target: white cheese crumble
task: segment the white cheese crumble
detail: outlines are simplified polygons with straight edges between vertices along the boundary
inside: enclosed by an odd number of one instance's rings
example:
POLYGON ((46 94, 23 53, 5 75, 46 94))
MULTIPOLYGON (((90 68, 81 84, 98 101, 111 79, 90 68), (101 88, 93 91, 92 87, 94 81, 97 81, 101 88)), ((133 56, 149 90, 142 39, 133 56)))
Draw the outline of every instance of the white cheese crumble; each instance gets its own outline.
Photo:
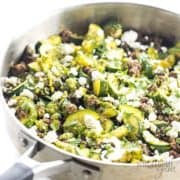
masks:
POLYGON ((157 116, 155 112, 150 112, 148 118, 149 121, 153 121, 157 119, 157 116))
POLYGON ((11 76, 13 77, 6 78, 4 79, 5 83, 11 84, 11 85, 15 86, 19 83, 19 79, 17 77, 11 76))
POLYGON ((111 102, 112 103, 116 106, 120 105, 119 104, 119 101, 110 96, 105 97, 101 98, 105 101, 111 102))
POLYGON ((168 47, 162 46, 161 49, 163 53, 166 53, 168 49, 166 48, 168 47))
POLYGON ((64 63, 68 63, 72 61, 73 60, 73 56, 69 55, 67 55, 61 60, 63 64, 64 63))
POLYGON ((173 94, 169 96, 168 95, 167 100, 168 104, 173 108, 175 113, 180 113, 180 98, 177 97, 173 94))
POLYGON ((72 44, 67 44, 65 43, 61 45, 61 49, 62 53, 68 55, 68 54, 72 54, 75 50, 74 45, 72 44))
POLYGON ((52 101, 56 101, 60 99, 62 97, 63 93, 60 91, 56 91, 51 97, 52 101))
POLYGON ((129 100, 133 100, 137 98, 137 94, 135 90, 132 90, 131 92, 126 95, 126 98, 129 102, 129 100))
POLYGON ((145 40, 149 40, 149 38, 147 35, 145 36, 144 37, 145 40))
POLYGON ((130 30, 125 32, 124 32, 122 36, 121 40, 129 44, 129 43, 134 42, 136 41, 138 37, 138 33, 136 31, 130 30))
POLYGON ((45 113, 43 117, 43 118, 48 119, 50 118, 50 114, 49 113, 45 113))
POLYGON ((20 96, 24 96, 30 98, 30 99, 34 99, 34 95, 31 91, 27 89, 23 89, 23 90, 20 94, 20 96))
POLYGON ((171 123, 172 127, 172 128, 166 132, 166 135, 172 138, 177 138, 178 136, 178 132, 180 132, 180 122, 174 121, 171 123))
POLYGON ((127 102, 127 104, 135 107, 139 107, 141 104, 141 102, 137 100, 133 101, 135 100, 127 102))
MULTIPOLYGON (((149 129, 153 132, 155 133, 157 129, 156 125, 155 125, 148 120, 146 119, 144 119, 143 123, 144 121, 144 127, 145 129, 149 129)), ((146 133, 146 135, 147 135, 147 134, 146 133)))
POLYGON ((106 143, 110 143, 111 145, 111 143, 115 146, 112 148, 113 152, 109 153, 108 154, 107 150, 102 151, 101 155, 101 159, 104 161, 109 162, 121 159, 124 155, 126 151, 121 147, 121 143, 116 137, 112 137, 108 139, 106 139, 102 142, 106 143))
POLYGON ((117 39, 115 39, 115 42, 118 47, 121 43, 121 40, 117 39))
POLYGON ((105 39, 105 43, 107 44, 111 44, 114 40, 113 37, 109 36, 105 39))
POLYGON ((169 152, 164 152, 166 153, 158 154, 153 155, 155 156, 150 156, 143 154, 143 161, 149 162, 158 161, 167 161, 171 159, 170 154, 169 156, 169 152))
POLYGON ((75 76, 79 75, 78 74, 77 68, 73 67, 71 68, 70 69, 70 73, 75 76))
POLYGON ((150 47, 154 47, 154 42, 150 42, 150 47))
POLYGON ((106 53, 106 57, 111 60, 118 59, 122 59, 123 55, 123 53, 124 53, 122 49, 112 49, 106 53))
POLYGON ((176 131, 172 128, 171 130, 170 128, 170 130, 166 132, 166 135, 172 138, 177 138, 178 136, 178 132, 176 131))
POLYGON ((179 132, 180 130, 180 122, 176 121, 174 121, 170 124, 172 124, 173 129, 179 132))
POLYGON ((59 74, 59 69, 58 71, 57 67, 53 66, 51 69, 51 72, 55 74, 59 74))
POLYGON ((79 77, 78 81, 80 85, 84 86, 87 82, 87 78, 83 77, 79 77))
POLYGON ((173 90, 179 89, 178 88, 178 84, 176 79, 172 77, 169 77, 169 88, 173 90))
POLYGON ((53 47, 51 44, 45 43, 46 44, 42 44, 40 47, 40 51, 39 49, 41 55, 46 55, 48 52, 49 51, 54 48, 53 47))
POLYGON ((148 102, 149 105, 153 106, 154 104, 154 103, 153 99, 149 99, 148 102))
POLYGON ((129 45, 131 48, 138 49, 146 50, 148 47, 147 45, 143 45, 139 42, 133 42, 129 43, 129 45))
POLYGON ((84 107, 80 105, 79 107, 79 111, 80 110, 86 109, 84 107))
POLYGON ((58 139, 58 137, 55 131, 49 131, 46 136, 45 135, 43 139, 47 142, 52 143, 57 141, 58 139))
POLYGON ((94 130, 96 130, 94 131, 98 133, 102 132, 103 128, 102 127, 99 120, 97 120, 91 116, 90 115, 86 115, 84 119, 84 122, 87 128, 94 130))
POLYGON ((122 122, 123 113, 121 112, 119 112, 116 118, 118 122, 122 122))
POLYGON ((105 36, 104 35, 104 31, 102 29, 98 29, 97 31, 97 35, 101 37, 105 36))
POLYGON ((84 94, 85 92, 84 88, 81 88, 81 87, 75 91, 74 95, 77 99, 81 98, 84 94))
POLYGON ((34 75, 35 77, 40 78, 44 76, 46 74, 43 72, 36 72, 34 75))
POLYGON ((44 87, 44 82, 39 82, 36 84, 36 88, 43 89, 44 87))
POLYGON ((104 79, 104 75, 98 71, 92 71, 91 75, 92 77, 93 82, 95 80, 100 80, 104 79))

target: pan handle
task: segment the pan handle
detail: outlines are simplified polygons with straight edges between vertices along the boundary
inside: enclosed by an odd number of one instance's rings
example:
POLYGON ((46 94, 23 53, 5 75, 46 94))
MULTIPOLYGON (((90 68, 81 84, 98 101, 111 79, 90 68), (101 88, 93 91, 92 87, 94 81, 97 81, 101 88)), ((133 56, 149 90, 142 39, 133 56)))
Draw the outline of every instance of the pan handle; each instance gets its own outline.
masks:
POLYGON ((66 161, 61 160, 46 162, 39 162, 31 158, 34 156, 35 156, 38 151, 38 144, 39 143, 35 142, 29 148, 20 158, 16 163, 0 176, 0 180, 31 180, 35 177, 44 177, 53 175, 58 173, 62 173, 68 171, 70 167, 70 164, 71 160, 64 160, 66 161))

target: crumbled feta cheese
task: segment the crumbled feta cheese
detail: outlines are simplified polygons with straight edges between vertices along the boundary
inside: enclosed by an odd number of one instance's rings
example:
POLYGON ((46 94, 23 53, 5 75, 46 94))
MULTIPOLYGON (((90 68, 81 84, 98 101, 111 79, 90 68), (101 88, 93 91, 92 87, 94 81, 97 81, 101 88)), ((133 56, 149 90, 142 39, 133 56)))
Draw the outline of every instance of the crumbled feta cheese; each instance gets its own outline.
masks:
POLYGON ((79 84, 83 86, 87 83, 87 78, 84 77, 80 77, 78 80, 79 84))
POLYGON ((48 119, 50 118, 50 114, 49 113, 45 113, 43 117, 43 118, 48 119))
POLYGON ((67 44, 65 43, 61 45, 61 49, 62 53, 68 55, 68 54, 72 54, 73 53, 75 49, 74 50, 74 45, 72 44, 67 44))
POLYGON ((17 100, 15 99, 11 99, 13 98, 9 99, 8 104, 7 102, 8 106, 13 106, 17 104, 17 100))
POLYGON ((85 93, 83 88, 80 88, 76 90, 74 94, 75 97, 79 99, 80 98, 85 94, 83 93, 85 93))
POLYGON ((134 101, 128 101, 127 104, 132 106, 135 107, 139 107, 141 104, 141 102, 137 100, 132 100, 134 101))
POLYGON ((40 47, 40 54, 42 55, 46 55, 48 52, 49 51, 54 48, 53 47, 51 44, 45 43, 46 44, 42 44, 40 47))
POLYGON ((156 125, 155 125, 148 120, 146 119, 144 119, 143 123, 144 121, 144 127, 145 129, 149 129, 153 132, 155 133, 157 129, 156 125))
POLYGON ((170 124, 172 124, 173 129, 179 132, 180 130, 180 122, 174 121, 170 124))
POLYGON ((78 90, 76 90, 74 94, 77 99, 78 97, 78 99, 82 97, 83 95, 82 91, 78 90))
POLYGON ((169 161, 171 158, 169 154, 169 152, 164 152, 166 153, 158 154, 153 155, 155 156, 150 156, 143 154, 143 161, 149 162, 158 161, 169 161))
POLYGON ((24 96, 30 98, 30 99, 34 99, 34 95, 31 91, 27 89, 23 89, 23 90, 20 94, 20 96, 24 96))
POLYGON ((167 99, 168 104, 173 108, 175 113, 180 113, 180 98, 179 98, 172 94, 173 95, 168 96, 167 99))
POLYGON ((123 50, 119 49, 112 49, 106 53, 106 57, 111 60, 117 59, 121 59, 123 55, 123 50))
POLYGON ((129 43, 129 45, 131 48, 138 49, 146 50, 148 47, 147 45, 143 45, 139 42, 133 42, 129 43))
POLYGON ((168 47, 162 46, 161 49, 163 53, 166 53, 168 49, 166 48, 168 47))
POLYGON ((60 91, 56 91, 51 97, 52 101, 56 101, 60 99, 62 97, 63 93, 60 91))
POLYGON ((90 115, 86 115, 84 119, 84 124, 85 122, 86 127, 96 131, 98 133, 102 132, 103 129, 101 125, 99 120, 97 120, 91 116, 90 115))
POLYGON ((174 121, 171 123, 172 127, 172 128, 166 132, 166 135, 172 138, 177 138, 178 136, 179 131, 180 133, 180 122, 174 121))
POLYGON ((36 84, 36 88, 43 89, 44 87, 44 82, 39 82, 36 84))
POLYGON ((98 71, 92 71, 91 75, 92 77, 93 82, 95 80, 100 80, 104 78, 104 75, 98 71))
POLYGON ((149 121, 153 121, 157 119, 157 114, 156 116, 155 112, 150 112, 148 117, 149 121))
POLYGON ((44 76, 45 75, 44 72, 36 72, 34 75, 35 77, 40 78, 44 76))
POLYGON ((122 122, 123 113, 121 112, 119 112, 116 118, 118 122, 122 122))
POLYGON ((157 129, 157 126, 152 123, 151 122, 150 129, 151 131, 155 133, 157 129))
POLYGON ((66 55, 61 61, 64 63, 68 63, 72 61, 73 60, 73 56, 69 55, 66 55))
POLYGON ((121 40, 129 44, 131 42, 135 42, 136 41, 138 37, 138 33, 136 31, 130 30, 125 32, 124 32, 122 36, 121 40))
POLYGON ((102 151, 101 155, 101 159, 106 162, 110 162, 115 161, 120 159, 124 156, 125 152, 125 150, 123 149, 118 150, 120 149, 115 149, 114 147, 114 151, 110 153, 107 152, 107 150, 102 151))
POLYGON ((112 144, 110 143, 114 144, 115 148, 120 149, 121 148, 121 144, 120 140, 116 137, 110 137, 112 138, 104 139, 103 142, 105 143, 109 143, 112 144))
POLYGON ((144 37, 145 40, 149 40, 149 38, 147 35, 145 36, 144 37))
POLYGON ((129 101, 130 100, 136 99, 137 97, 136 91, 134 90, 131 91, 131 92, 126 95, 126 99, 129 101))
POLYGON ((124 95, 128 93, 129 89, 128 87, 124 87, 124 86, 120 89, 119 93, 120 91, 120 94, 124 95))
POLYGON ((109 162, 121 159, 124 155, 126 151, 121 146, 121 142, 116 137, 112 137, 108 139, 106 139, 102 142, 107 143, 109 143, 114 145, 113 149, 112 147, 112 152, 110 153, 107 152, 107 150, 102 151, 101 155, 101 159, 104 161, 105 161, 109 162))
POLYGON ((70 73, 75 76, 79 75, 78 74, 78 72, 76 68, 75 67, 71 67, 73 68, 70 68, 70 73))
POLYGON ((47 142, 52 143, 57 141, 58 139, 58 137, 55 131, 49 131, 46 136, 45 135, 43 139, 47 142))
POLYGON ((118 47, 121 43, 121 40, 117 39, 115 39, 115 42, 118 47))
POLYGON ((105 101, 111 102, 112 103, 116 106, 120 105, 119 104, 119 101, 110 96, 105 97, 101 98, 105 101))
POLYGON ((97 31, 97 35, 101 37, 105 36, 104 35, 104 31, 102 29, 98 29, 97 31))
POLYGON ((80 105, 79 107, 79 111, 80 110, 86 109, 84 107, 80 105))
POLYGON ((154 104, 154 103, 153 99, 149 99, 148 102, 149 105, 153 106, 154 104))
POLYGON ((13 76, 11 77, 3 79, 6 81, 4 82, 12 85, 15 86, 19 83, 19 79, 16 77, 13 76))
POLYGON ((176 79, 172 77, 169 77, 169 88, 173 90, 176 90, 178 88, 178 84, 176 79))
POLYGON ((178 132, 176 131, 172 128, 171 130, 170 128, 170 130, 166 132, 166 135, 172 138, 177 138, 178 136, 178 132))
POLYGON ((113 37, 109 36, 105 39, 105 43, 108 44, 112 43, 114 41, 113 37))
POLYGON ((150 47, 154 47, 154 42, 150 42, 150 47))
POLYGON ((58 74, 59 72, 57 68, 58 67, 53 66, 51 69, 51 72, 55 74, 58 74))

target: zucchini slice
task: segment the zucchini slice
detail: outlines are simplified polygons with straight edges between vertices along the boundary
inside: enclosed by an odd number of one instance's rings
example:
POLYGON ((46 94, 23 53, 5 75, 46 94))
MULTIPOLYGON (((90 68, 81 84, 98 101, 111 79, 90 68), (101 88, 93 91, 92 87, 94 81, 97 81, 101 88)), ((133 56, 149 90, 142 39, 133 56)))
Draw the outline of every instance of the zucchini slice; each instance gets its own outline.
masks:
POLYGON ((128 105, 120 105, 119 109, 120 109, 123 114, 123 118, 122 118, 124 123, 128 128, 129 132, 128 135, 131 139, 135 139, 140 135, 142 127, 142 123, 141 123, 144 118, 144 116, 142 112, 138 109, 128 105))
POLYGON ((146 130, 142 133, 144 140, 152 147, 150 148, 156 149, 161 152, 164 152, 169 150, 170 148, 170 147, 169 143, 168 143, 157 138, 152 134, 148 131, 146 130))
POLYGON ((93 81, 93 91, 96 96, 103 96, 107 95, 108 89, 108 85, 106 81, 104 80, 97 80, 93 81))
POLYGON ((85 123, 84 121, 86 116, 88 116, 92 117, 92 118, 97 120, 99 119, 99 115, 96 112, 89 109, 82 109, 84 110, 80 110, 68 116, 65 121, 63 125, 64 130, 68 132, 73 132, 71 133, 79 134, 83 133, 83 132, 86 128, 85 123))

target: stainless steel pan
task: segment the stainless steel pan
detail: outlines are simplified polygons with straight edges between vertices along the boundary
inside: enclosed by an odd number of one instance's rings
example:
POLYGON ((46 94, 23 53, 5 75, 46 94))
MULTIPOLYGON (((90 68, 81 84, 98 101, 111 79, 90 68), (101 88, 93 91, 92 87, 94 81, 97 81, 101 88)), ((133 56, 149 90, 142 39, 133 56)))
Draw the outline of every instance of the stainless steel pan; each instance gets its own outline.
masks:
MULTIPOLYGON (((55 147, 45 142, 41 139, 31 134, 18 120, 10 110, 6 104, 6 103, 1 90, 1 99, 5 112, 8 130, 17 148, 22 152, 26 150, 24 154, 15 165, 2 175, 0 176, 0 180, 30 180, 34 177, 41 176, 47 176, 58 173, 59 174, 58 179, 81 179, 104 180, 111 180, 109 179, 117 180, 121 179, 126 180, 171 179, 176 180, 180 175, 180 159, 176 159, 170 162, 162 163, 141 164, 109 163, 87 159, 64 151, 55 147), (34 156, 39 159, 41 161, 34 160, 34 156)), ((86 29, 88 24, 92 22, 100 24, 109 19, 115 19, 121 22, 126 27, 130 28, 130 27, 150 33, 155 33, 180 40, 180 15, 164 10, 153 7, 135 4, 125 3, 112 3, 102 3, 90 4, 86 3, 79 5, 75 5, 61 9, 38 24, 34 25, 30 30, 11 41, 4 54, 2 61, 1 72, 0 76, 3 77, 7 75, 8 70, 10 63, 17 60, 20 56, 25 46, 30 43, 34 42, 51 34, 59 32, 61 25, 63 25, 78 33, 83 33, 86 29)))

